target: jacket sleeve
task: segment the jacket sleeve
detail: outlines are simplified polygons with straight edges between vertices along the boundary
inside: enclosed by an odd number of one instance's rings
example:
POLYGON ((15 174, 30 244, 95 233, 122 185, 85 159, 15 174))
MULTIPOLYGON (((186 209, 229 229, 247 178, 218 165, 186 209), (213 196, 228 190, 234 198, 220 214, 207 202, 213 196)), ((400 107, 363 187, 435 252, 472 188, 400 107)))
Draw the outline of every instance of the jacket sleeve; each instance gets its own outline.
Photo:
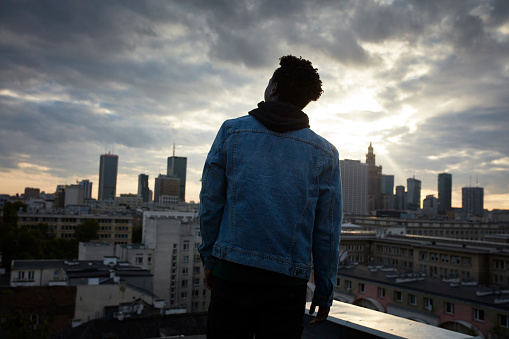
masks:
POLYGON ((221 127, 214 141, 205 163, 202 178, 202 186, 200 194, 200 208, 199 212, 200 220, 200 228, 202 240, 199 250, 202 261, 206 269, 213 269, 215 264, 215 259, 212 255, 212 248, 218 236, 223 214, 226 197, 227 182, 226 175, 226 166, 227 162, 226 153, 226 144, 228 124, 226 121, 221 127))
POLYGON ((342 202, 341 183, 339 161, 339 156, 337 151, 334 147, 333 152, 333 156, 330 156, 328 162, 325 166, 324 170, 319 177, 319 194, 315 218, 315 223, 313 231, 313 243, 312 247, 315 285, 316 285, 313 298, 313 302, 318 306, 332 306, 334 290, 336 286, 337 272, 339 260, 339 246, 342 216, 342 202))

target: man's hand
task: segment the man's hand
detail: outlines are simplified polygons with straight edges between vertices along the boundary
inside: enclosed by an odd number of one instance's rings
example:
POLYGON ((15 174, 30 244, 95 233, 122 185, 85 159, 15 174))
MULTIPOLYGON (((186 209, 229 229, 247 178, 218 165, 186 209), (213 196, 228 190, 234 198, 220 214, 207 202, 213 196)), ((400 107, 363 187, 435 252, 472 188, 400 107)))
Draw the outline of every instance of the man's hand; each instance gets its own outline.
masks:
MULTIPOLYGON (((330 307, 320 306, 318 306, 318 310, 317 314, 313 320, 308 324, 310 325, 314 325, 324 321, 327 319, 330 309, 330 307)), ((309 314, 312 315, 315 311, 315 309, 316 305, 312 302, 309 310, 309 314)))
POLYGON ((205 277, 206 287, 211 291, 212 291, 213 285, 213 281, 214 279, 212 274, 212 270, 208 269, 205 269, 205 277))

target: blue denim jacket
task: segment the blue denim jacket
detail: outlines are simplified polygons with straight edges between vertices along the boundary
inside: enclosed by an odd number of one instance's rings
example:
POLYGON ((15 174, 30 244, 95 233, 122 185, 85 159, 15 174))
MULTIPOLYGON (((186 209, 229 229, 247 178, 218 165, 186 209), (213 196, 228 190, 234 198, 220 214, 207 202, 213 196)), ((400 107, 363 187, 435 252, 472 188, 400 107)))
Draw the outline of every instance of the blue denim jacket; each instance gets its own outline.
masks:
POLYGON ((216 258, 285 274, 294 277, 308 279, 313 268, 316 287, 313 301, 319 306, 331 305, 337 276, 342 210, 339 156, 334 146, 308 128, 281 133, 271 131, 251 115, 225 121, 219 131, 207 157, 202 178, 202 189, 200 195, 200 220, 202 243, 199 249, 206 268, 213 269, 216 258))

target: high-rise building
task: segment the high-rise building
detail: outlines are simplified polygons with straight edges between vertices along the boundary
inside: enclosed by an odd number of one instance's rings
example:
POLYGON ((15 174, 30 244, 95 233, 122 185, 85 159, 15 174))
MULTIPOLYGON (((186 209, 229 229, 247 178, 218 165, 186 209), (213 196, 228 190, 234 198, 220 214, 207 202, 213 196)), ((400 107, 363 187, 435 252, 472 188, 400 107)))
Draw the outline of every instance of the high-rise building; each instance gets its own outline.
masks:
POLYGON ((406 209, 407 208, 406 195, 405 186, 401 185, 397 185, 395 189, 396 191, 394 205, 394 209, 401 211, 406 209))
POLYGON ((100 159, 99 180, 98 200, 114 200, 116 193, 117 176, 118 166, 118 156, 109 153, 101 155, 100 159))
POLYGON ((372 144, 370 143, 366 157, 366 163, 368 167, 368 211, 373 211, 377 210, 381 208, 381 197, 382 175, 382 166, 376 166, 375 157, 373 150, 372 144))
POLYGON ((74 205, 83 205, 84 195, 84 191, 82 186, 80 185, 66 185, 65 188, 65 200, 64 204, 65 206, 74 205))
POLYGON ((65 185, 58 185, 55 192, 54 197, 54 207, 57 209, 63 209, 65 206, 65 185))
POLYGON ((447 210, 451 208, 452 204, 451 200, 452 190, 452 175, 448 173, 442 173, 438 175, 438 214, 445 215, 447 210))
POLYGON ((26 200, 35 199, 40 197, 40 189, 38 188, 34 188, 26 187, 25 189, 24 196, 24 200, 26 200))
POLYGON ((343 210, 344 214, 362 215, 368 214, 368 166, 357 160, 352 160, 346 159, 344 160, 340 160, 340 164, 343 204, 343 210))
POLYGON ((179 178, 174 177, 160 174, 155 180, 154 193, 154 202, 159 203, 165 204, 172 203, 177 203, 179 199, 180 194, 181 182, 179 178))
POLYGON ((78 183, 83 189, 83 197, 85 200, 90 199, 91 199, 92 187, 92 181, 91 183, 88 179, 84 179, 86 180, 83 180, 78 183))
POLYGON ((462 187, 462 211, 465 216, 483 216, 483 211, 484 187, 462 187))
POLYGON ((138 196, 141 196, 143 202, 149 202, 150 195, 149 182, 149 176, 145 174, 139 174, 138 179, 138 196))
POLYGON ((418 211, 421 207, 420 201, 421 193, 421 181, 414 177, 412 178, 408 178, 407 181, 407 208, 410 210, 414 211, 418 211))
MULTIPOLYGON (((187 158, 185 157, 179 157, 175 156, 175 144, 173 147, 173 156, 167 158, 167 176, 178 178, 180 179, 180 191, 179 198, 181 201, 185 201, 186 180, 187 158)), ((154 196, 155 198, 155 191, 154 196)))
POLYGON ((383 175, 382 173, 381 184, 381 208, 384 209, 394 209, 394 175, 383 175))
POLYGON ((424 214, 426 214, 430 216, 433 216, 437 214, 438 210, 438 199, 432 195, 427 195, 425 199, 423 201, 423 206, 422 210, 424 214))

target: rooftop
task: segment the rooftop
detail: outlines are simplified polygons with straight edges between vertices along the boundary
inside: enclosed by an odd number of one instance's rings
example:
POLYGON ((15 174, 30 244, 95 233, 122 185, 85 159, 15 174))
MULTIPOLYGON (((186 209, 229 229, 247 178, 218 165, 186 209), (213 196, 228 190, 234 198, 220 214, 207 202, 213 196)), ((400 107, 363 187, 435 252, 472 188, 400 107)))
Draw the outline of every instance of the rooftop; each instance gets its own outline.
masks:
POLYGON ((395 272, 383 271, 381 267, 377 268, 363 265, 358 266, 342 267, 338 270, 338 276, 342 278, 349 277, 373 282, 379 284, 385 284, 405 290, 414 291, 456 300, 466 302, 474 302, 481 305, 492 306, 496 304, 496 308, 509 311, 509 288, 488 289, 476 286, 458 284, 445 282, 441 279, 422 276, 417 273, 411 274, 396 274, 395 272), (508 298, 506 303, 502 303, 494 301, 508 298))

